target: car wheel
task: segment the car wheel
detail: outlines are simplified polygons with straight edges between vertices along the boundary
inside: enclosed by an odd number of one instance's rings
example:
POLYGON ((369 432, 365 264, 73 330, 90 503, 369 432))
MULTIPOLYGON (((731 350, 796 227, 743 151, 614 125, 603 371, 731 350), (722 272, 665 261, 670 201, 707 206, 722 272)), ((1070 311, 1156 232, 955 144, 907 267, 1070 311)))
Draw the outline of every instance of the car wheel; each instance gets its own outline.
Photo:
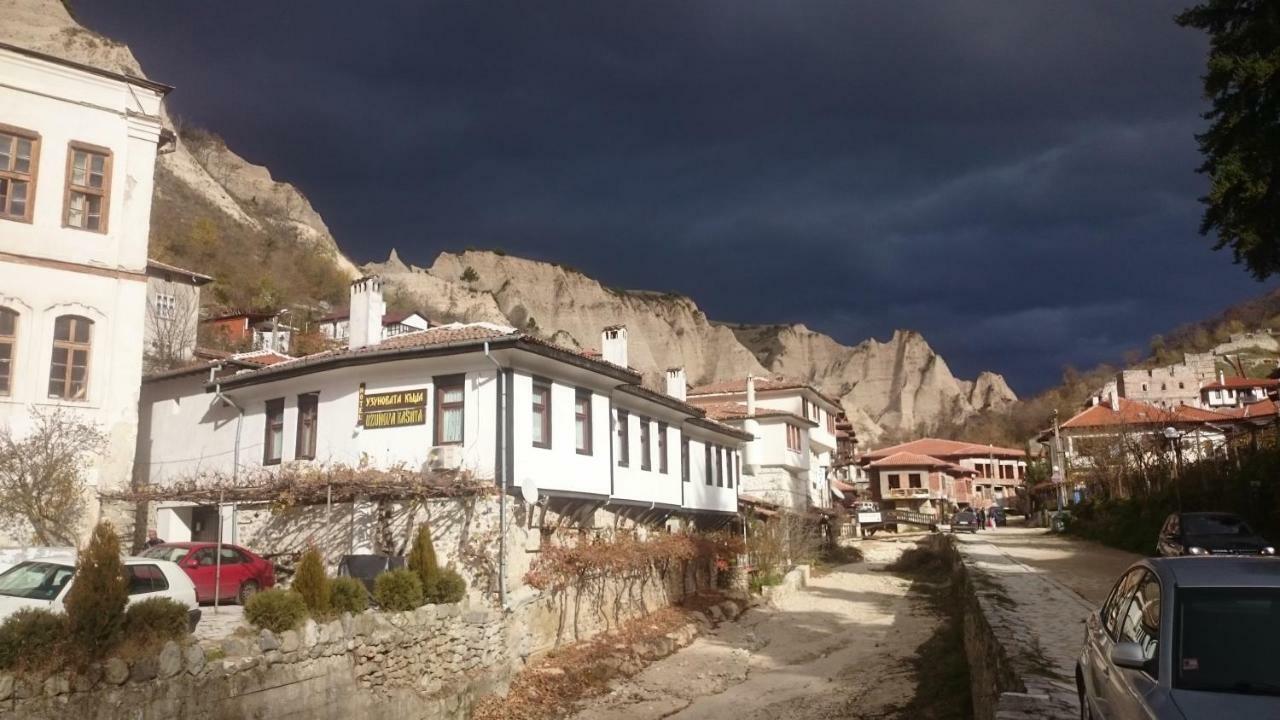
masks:
POLYGON ((258 583, 254 581, 248 581, 241 585, 237 597, 239 604, 243 605, 247 604, 248 600, 258 592, 259 588, 258 583))

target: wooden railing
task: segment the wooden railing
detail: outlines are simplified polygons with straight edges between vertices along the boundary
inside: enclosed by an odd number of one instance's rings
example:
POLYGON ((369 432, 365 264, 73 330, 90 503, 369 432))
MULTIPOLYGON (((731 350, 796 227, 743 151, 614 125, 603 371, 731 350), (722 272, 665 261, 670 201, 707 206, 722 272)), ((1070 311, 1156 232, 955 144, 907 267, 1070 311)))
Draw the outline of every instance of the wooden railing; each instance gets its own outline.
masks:
POLYGON ((895 509, 883 511, 884 523, 894 523, 930 526, 938 523, 938 519, 935 514, 904 510, 895 509))

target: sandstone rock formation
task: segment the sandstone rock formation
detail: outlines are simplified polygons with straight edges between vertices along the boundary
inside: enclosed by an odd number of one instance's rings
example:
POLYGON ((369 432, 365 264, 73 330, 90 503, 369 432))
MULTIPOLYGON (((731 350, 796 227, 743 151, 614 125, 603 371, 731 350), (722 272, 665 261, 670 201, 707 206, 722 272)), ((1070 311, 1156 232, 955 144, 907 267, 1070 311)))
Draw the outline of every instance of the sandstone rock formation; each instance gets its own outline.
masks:
MULTIPOLYGON (((259 230, 266 224, 287 228, 298 241, 309 243, 332 257, 341 270, 353 278, 356 274, 356 268, 341 252, 320 216, 301 193, 290 184, 275 181, 266 168, 249 162, 234 153, 215 137, 206 135, 196 142, 185 133, 180 133, 175 151, 159 157, 157 172, 157 194, 190 190, 237 222, 259 230), (180 183, 187 188, 172 188, 169 183, 180 183)), ((60 0, 0 0, 0 41, 55 56, 132 76, 147 77, 127 46, 97 34, 79 25, 60 0)), ((162 120, 167 128, 174 129, 173 119, 166 113, 162 120)))
POLYGON ((441 253, 430 268, 409 267, 393 252, 387 262, 363 266, 366 272, 381 274, 390 284, 412 294, 426 314, 440 321, 459 319, 501 321, 578 350, 597 347, 602 327, 620 322, 628 327, 631 365, 642 372, 655 387, 664 368, 683 365, 692 384, 748 375, 783 375, 807 380, 840 399, 862 437, 873 440, 886 429, 909 430, 943 420, 958 420, 984 409, 1004 409, 1017 398, 1000 375, 984 371, 975 381, 960 381, 918 332, 898 330, 887 343, 870 339, 851 348, 801 325, 729 325, 710 320, 688 296, 609 288, 571 268, 489 252, 441 253))

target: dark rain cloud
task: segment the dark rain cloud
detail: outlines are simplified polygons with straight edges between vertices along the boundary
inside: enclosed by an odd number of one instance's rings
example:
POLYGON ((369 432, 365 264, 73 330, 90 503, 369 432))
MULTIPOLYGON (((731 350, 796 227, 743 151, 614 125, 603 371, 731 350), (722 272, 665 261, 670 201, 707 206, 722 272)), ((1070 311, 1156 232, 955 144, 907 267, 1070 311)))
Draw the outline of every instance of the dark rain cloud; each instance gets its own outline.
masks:
POLYGON ((98 0, 75 3, 86 24, 129 43, 151 76, 179 86, 169 102, 178 113, 225 136, 234 149, 304 189, 352 257, 379 260, 394 246, 410 261, 427 265, 439 251, 478 245, 568 263, 612 285, 685 291, 717 319, 803 323, 851 343, 905 326, 923 331, 959 374, 1000 371, 1024 394, 1054 382, 1062 366, 1114 360, 1152 335, 1264 290, 1195 233, 1204 179, 1194 174, 1205 40, 1171 23, 1180 2, 661 2, 469 3, 98 0))

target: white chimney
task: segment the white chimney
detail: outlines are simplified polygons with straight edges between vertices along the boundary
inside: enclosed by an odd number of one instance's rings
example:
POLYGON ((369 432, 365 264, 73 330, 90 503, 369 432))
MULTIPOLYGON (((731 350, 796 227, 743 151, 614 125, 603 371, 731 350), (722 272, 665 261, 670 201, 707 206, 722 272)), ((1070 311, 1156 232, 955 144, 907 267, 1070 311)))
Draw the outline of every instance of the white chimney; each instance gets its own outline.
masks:
POLYGON ((1111 410, 1119 412, 1119 399, 1117 393, 1113 392, 1109 396, 1109 401, 1111 410))
POLYGON ((628 367, 627 331, 625 325, 617 325, 604 328, 602 333, 601 344, 602 360, 623 367, 628 367))
POLYGON ((1217 373, 1218 379, 1218 384, 1225 384, 1225 374, 1223 370, 1219 369, 1217 373))
POLYGON ((754 416, 756 407, 755 386, 755 378, 748 374, 746 386, 746 404, 748 416, 754 416))
POLYGON ((686 400, 687 382, 686 373, 684 367, 673 367, 666 370, 666 394, 669 396, 682 402, 686 400))
POLYGON ((755 412, 755 378, 748 374, 746 386, 746 394, 747 416, 743 421, 743 430, 756 438, 746 443, 743 454, 743 469, 746 474, 754 476, 760 465, 760 433, 758 421, 754 418, 755 412))
POLYGON ((377 276, 361 277, 350 285, 349 334, 349 349, 353 350, 379 344, 382 338, 382 319, 386 311, 382 288, 382 279, 377 276))

